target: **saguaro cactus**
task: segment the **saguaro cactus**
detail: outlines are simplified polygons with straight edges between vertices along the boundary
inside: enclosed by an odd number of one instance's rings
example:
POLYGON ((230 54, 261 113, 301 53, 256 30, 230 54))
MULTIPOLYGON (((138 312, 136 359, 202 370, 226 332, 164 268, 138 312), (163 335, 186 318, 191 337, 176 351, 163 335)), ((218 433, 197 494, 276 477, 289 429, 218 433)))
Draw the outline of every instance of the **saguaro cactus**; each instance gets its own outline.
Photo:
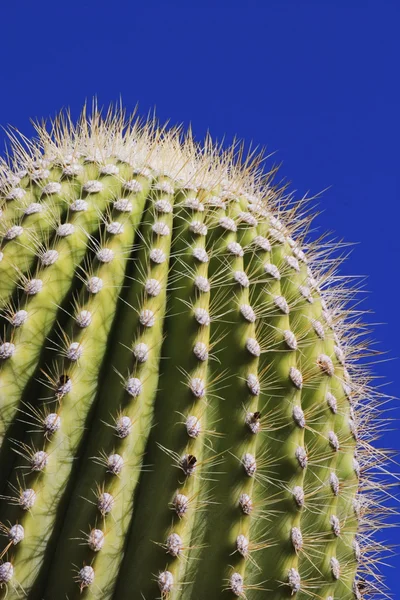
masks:
POLYGON ((240 147, 223 151, 209 140, 202 147, 176 129, 167 130, 154 122, 126 121, 122 111, 111 111, 103 118, 97 109, 74 125, 65 113, 56 118, 48 131, 45 124, 37 125, 38 139, 31 142, 12 136, 13 156, 2 164, 0 239, 0 494, 0 597, 55 600, 68 598, 202 600, 223 598, 321 600, 363 599, 376 589, 369 577, 377 549, 371 536, 382 515, 380 488, 369 475, 383 455, 370 449, 371 421, 378 403, 369 386, 369 377, 358 361, 365 346, 357 311, 348 304, 356 293, 339 279, 337 247, 322 240, 311 242, 306 238, 311 220, 305 200, 295 203, 260 167, 260 157, 244 157, 240 147))

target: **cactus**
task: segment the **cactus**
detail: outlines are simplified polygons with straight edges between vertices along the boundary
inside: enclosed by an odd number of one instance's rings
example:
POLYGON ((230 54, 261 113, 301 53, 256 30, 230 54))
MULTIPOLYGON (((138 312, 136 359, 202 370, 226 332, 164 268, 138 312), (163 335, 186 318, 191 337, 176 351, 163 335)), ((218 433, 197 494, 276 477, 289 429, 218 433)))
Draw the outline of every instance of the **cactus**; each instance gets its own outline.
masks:
POLYGON ((104 118, 95 106, 90 117, 84 110, 77 125, 63 112, 50 125, 37 124, 38 139, 29 142, 12 134, 12 156, 1 164, 0 277, 0 541, 0 597, 55 600, 68 598, 202 600, 223 598, 321 600, 362 599, 379 588, 371 577, 380 549, 371 534, 383 523, 382 484, 374 480, 373 471, 385 457, 370 445, 375 432, 371 423, 382 396, 370 388, 370 375, 358 360, 366 352, 358 310, 350 304, 356 292, 338 276, 338 244, 307 240, 311 219, 306 201, 296 202, 261 169, 261 156, 247 155, 236 145, 224 151, 209 139, 201 146, 179 130, 126 118, 123 111, 111 109, 104 118))

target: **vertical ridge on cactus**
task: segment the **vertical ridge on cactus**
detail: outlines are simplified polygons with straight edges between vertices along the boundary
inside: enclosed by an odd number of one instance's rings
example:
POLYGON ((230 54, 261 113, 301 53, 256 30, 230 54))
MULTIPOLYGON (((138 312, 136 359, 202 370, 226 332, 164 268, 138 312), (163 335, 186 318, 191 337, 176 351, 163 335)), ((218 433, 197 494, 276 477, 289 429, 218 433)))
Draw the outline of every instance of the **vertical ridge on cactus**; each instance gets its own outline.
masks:
POLYGON ((0 598, 42 600, 73 598, 189 600, 223 598, 321 600, 371 598, 383 588, 379 573, 373 577, 382 549, 372 538, 386 514, 384 483, 373 478, 386 456, 371 445, 378 430, 374 420, 384 397, 371 386, 372 375, 359 358, 368 355, 358 311, 351 305, 357 291, 338 275, 340 245, 307 239, 311 218, 305 199, 297 203, 261 169, 261 156, 246 156, 239 145, 223 151, 208 138, 202 147, 178 128, 168 129, 153 121, 143 122, 111 108, 104 117, 95 105, 90 116, 85 111, 76 125, 62 112, 48 128, 37 125, 38 138, 24 144, 12 136, 13 154, 0 168, 0 598))

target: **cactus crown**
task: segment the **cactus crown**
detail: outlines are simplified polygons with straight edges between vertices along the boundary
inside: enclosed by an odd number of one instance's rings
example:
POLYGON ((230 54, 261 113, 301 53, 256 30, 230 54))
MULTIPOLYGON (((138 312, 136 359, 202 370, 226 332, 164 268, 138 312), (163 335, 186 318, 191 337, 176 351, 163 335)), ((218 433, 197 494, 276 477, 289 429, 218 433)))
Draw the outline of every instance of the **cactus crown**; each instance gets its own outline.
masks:
POLYGON ((1 532, 0 593, 11 598, 165 598, 191 600, 198 598, 361 599, 378 590, 372 571, 381 549, 372 539, 385 514, 383 482, 374 478, 384 456, 370 445, 377 433, 372 421, 383 397, 370 387, 371 375, 358 359, 368 353, 357 308, 351 305, 357 291, 338 275, 340 245, 322 239, 311 243, 307 236, 312 220, 306 199, 296 202, 261 169, 262 156, 246 155, 238 144, 224 151, 208 137, 203 145, 196 144, 191 134, 126 117, 123 111, 110 109, 104 118, 95 106, 90 117, 85 110, 76 126, 64 112, 50 124, 37 124, 38 139, 31 141, 12 135, 12 157, 1 163, 0 276, 0 510, 1 532))

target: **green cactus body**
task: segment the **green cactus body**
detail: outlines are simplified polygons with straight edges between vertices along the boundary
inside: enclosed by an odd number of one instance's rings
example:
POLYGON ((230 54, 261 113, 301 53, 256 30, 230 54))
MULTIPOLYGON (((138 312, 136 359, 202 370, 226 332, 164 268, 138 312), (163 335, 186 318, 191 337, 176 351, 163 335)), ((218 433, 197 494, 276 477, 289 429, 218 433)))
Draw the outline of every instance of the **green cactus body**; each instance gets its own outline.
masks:
POLYGON ((363 403, 369 380, 352 358, 359 352, 347 300, 354 293, 334 284, 336 267, 322 243, 302 245, 311 219, 260 172, 258 158, 241 164, 233 149, 222 153, 208 141, 204 149, 178 131, 161 129, 154 123, 126 125, 123 114, 109 114, 104 120, 96 110, 89 120, 84 113, 77 127, 59 117, 50 133, 39 127, 39 141, 24 151, 17 144, 13 164, 2 168, 0 238, 0 442, 1 597, 55 600, 68 598, 201 600, 221 598, 351 600, 365 597, 358 578, 368 557, 363 546, 363 524, 379 513, 379 500, 362 492, 372 485, 366 469, 369 443, 357 441, 357 428, 370 417, 370 406, 363 403))

